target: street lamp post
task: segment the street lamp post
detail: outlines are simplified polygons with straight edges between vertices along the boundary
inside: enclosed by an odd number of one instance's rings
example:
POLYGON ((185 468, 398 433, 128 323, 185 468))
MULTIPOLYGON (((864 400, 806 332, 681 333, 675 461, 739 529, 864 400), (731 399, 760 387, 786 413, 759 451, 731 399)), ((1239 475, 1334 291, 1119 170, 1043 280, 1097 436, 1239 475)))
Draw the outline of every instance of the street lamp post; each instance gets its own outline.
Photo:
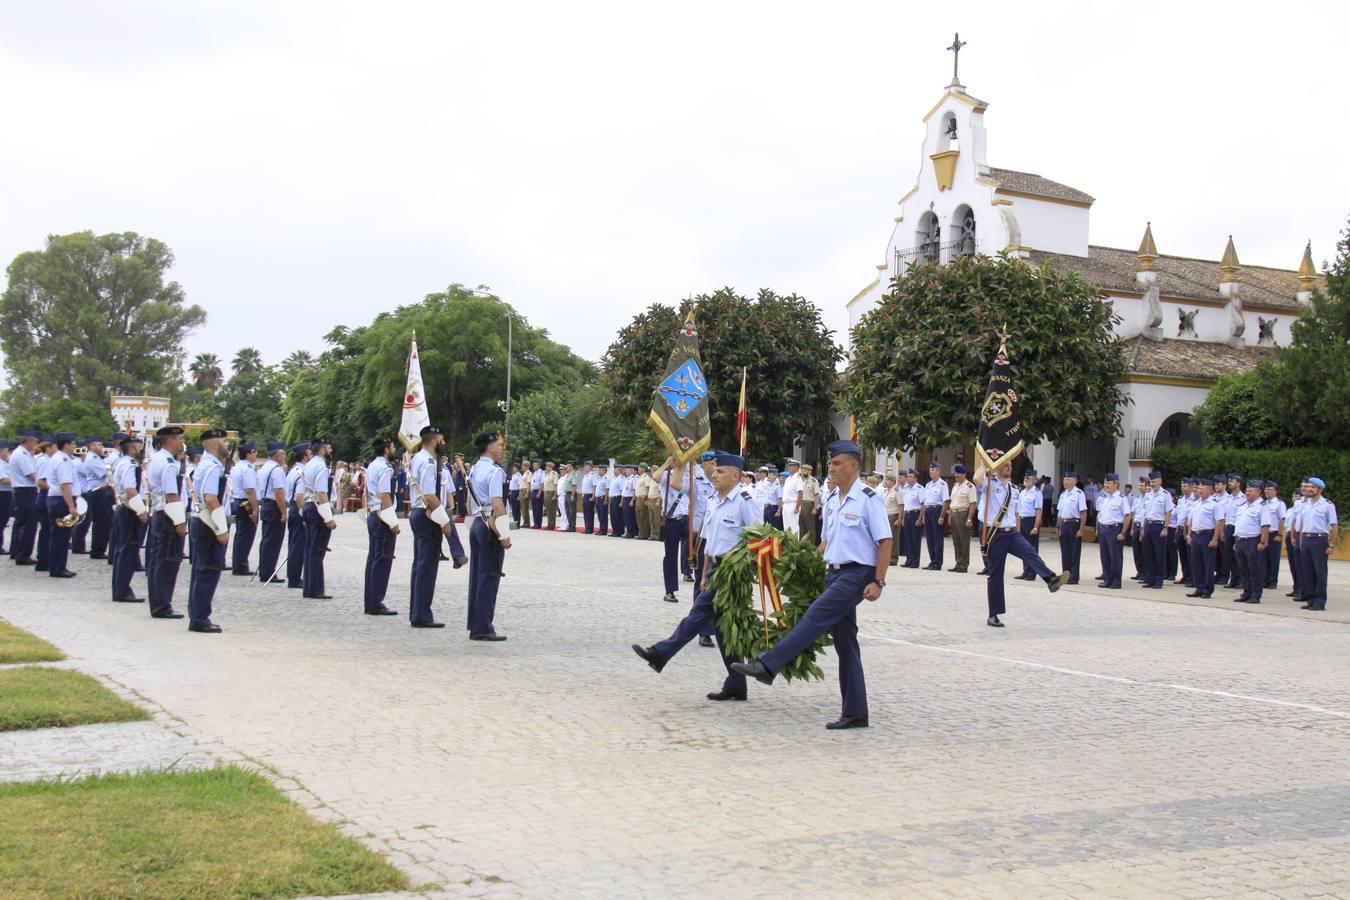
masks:
MULTIPOLYGON (((508 345, 506 390, 505 399, 498 401, 497 406, 504 412, 503 445, 509 448, 509 420, 511 400, 512 371, 513 357, 513 313, 507 312, 508 330, 508 345)), ((496 295, 481 289, 464 289, 469 293, 500 300, 496 295)))

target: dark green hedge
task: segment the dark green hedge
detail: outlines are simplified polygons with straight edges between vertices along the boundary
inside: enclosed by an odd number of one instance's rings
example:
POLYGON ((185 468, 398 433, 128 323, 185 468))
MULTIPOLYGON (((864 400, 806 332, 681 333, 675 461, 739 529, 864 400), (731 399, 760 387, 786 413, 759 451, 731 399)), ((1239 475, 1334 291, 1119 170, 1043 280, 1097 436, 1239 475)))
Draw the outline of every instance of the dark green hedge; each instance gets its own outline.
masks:
POLYGON ((1344 501, 1350 494, 1350 452, 1325 448, 1310 448, 1279 450, 1250 450, 1215 447, 1200 449, 1181 447, 1155 447, 1152 456, 1153 466, 1162 471, 1166 485, 1176 485, 1182 477, 1193 476, 1208 477, 1221 472, 1238 472, 1245 478, 1275 479, 1279 485, 1280 495, 1287 500, 1294 488, 1308 475, 1317 475, 1326 482, 1328 499, 1344 501))

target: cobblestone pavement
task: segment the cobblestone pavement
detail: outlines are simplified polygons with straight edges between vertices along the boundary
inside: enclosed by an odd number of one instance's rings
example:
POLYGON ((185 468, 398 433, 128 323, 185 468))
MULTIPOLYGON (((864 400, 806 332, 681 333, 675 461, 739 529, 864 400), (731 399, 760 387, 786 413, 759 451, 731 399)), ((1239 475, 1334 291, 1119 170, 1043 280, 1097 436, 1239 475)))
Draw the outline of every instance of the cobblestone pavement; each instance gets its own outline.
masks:
MULTIPOLYGON (((840 711, 832 658, 825 683, 752 686, 749 703, 711 704, 702 695, 721 683, 716 652, 690 646, 658 677, 627 648, 664 637, 690 606, 687 584, 677 607, 660 601, 659 544, 584 536, 517 532, 496 620, 506 644, 469 643, 464 631, 466 571, 442 567, 436 611, 448 628, 412 631, 405 622, 410 542, 403 536, 389 600, 405 617, 361 616, 362 522, 345 515, 327 563, 332 601, 307 601, 283 587, 259 588, 227 575, 217 599, 222 636, 189 635, 183 622, 151 621, 145 607, 109 603, 106 568, 77 557, 75 585, 0 565, 0 615, 62 647, 79 667, 138 694, 205 753, 264 764, 306 806, 384 851, 416 879, 449 895, 560 896, 1284 896, 1350 896, 1350 625, 1134 599, 1119 592, 1048 594, 1042 586, 1009 580, 1007 629, 985 628, 983 578, 908 570, 893 575, 883 600, 860 610, 873 728, 836 734, 821 727, 840 711)), ((185 606, 186 569, 177 594, 185 606)))

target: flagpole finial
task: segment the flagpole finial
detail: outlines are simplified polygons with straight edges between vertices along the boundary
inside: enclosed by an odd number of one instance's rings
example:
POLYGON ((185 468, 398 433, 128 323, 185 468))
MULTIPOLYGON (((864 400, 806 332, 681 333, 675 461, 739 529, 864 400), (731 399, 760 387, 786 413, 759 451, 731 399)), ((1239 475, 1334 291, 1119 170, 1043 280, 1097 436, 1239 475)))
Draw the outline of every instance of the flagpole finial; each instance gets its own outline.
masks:
POLYGON ((415 327, 412 331, 412 335, 411 338, 414 342, 416 339, 416 332, 415 327))
POLYGON ((1006 353, 1007 343, 1009 336, 1006 321, 1002 326, 1000 333, 1000 352, 1006 353))

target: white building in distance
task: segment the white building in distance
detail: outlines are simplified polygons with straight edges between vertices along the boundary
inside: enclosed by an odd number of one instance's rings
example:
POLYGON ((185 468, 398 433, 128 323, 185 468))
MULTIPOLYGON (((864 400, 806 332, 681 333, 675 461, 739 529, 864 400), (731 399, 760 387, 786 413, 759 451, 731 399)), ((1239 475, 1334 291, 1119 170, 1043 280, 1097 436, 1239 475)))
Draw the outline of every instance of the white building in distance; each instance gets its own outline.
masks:
POLYGON ((123 395, 111 394, 109 400, 110 412, 117 425, 118 430, 134 435, 154 434, 157 429, 169 423, 170 405, 170 398, 145 395, 123 395))
MULTIPOLYGON (((985 103, 954 80, 923 119, 925 127, 916 184, 901 197, 882 262, 876 264, 873 280, 847 303, 850 328, 878 304, 893 279, 903 278, 910 263, 944 264, 960 255, 1007 253, 1066 272, 1074 271, 1103 292, 1120 318, 1116 331, 1124 343, 1129 373, 1121 389, 1130 402, 1123 409, 1123 438, 1116 441, 1077 440, 1058 447, 1043 441, 1029 450, 1030 465, 1057 482, 1065 470, 1100 479, 1109 470, 1130 479, 1150 469, 1153 446, 1199 443, 1201 437, 1189 424, 1190 413, 1207 395, 1218 376, 1249 371, 1276 346, 1290 342, 1291 325, 1315 288, 1325 286, 1305 246, 1300 267, 1288 270, 1240 265, 1231 235, 1218 261, 1161 255, 1147 224, 1138 251, 1092 245, 1088 233, 1093 196, 1036 174, 990 166, 986 159, 985 103)), ((917 457, 878 453, 875 468, 913 465, 923 472, 930 455, 921 451, 917 457)), ((973 447, 941 449, 934 454, 949 472, 958 454, 973 462, 973 447)))

